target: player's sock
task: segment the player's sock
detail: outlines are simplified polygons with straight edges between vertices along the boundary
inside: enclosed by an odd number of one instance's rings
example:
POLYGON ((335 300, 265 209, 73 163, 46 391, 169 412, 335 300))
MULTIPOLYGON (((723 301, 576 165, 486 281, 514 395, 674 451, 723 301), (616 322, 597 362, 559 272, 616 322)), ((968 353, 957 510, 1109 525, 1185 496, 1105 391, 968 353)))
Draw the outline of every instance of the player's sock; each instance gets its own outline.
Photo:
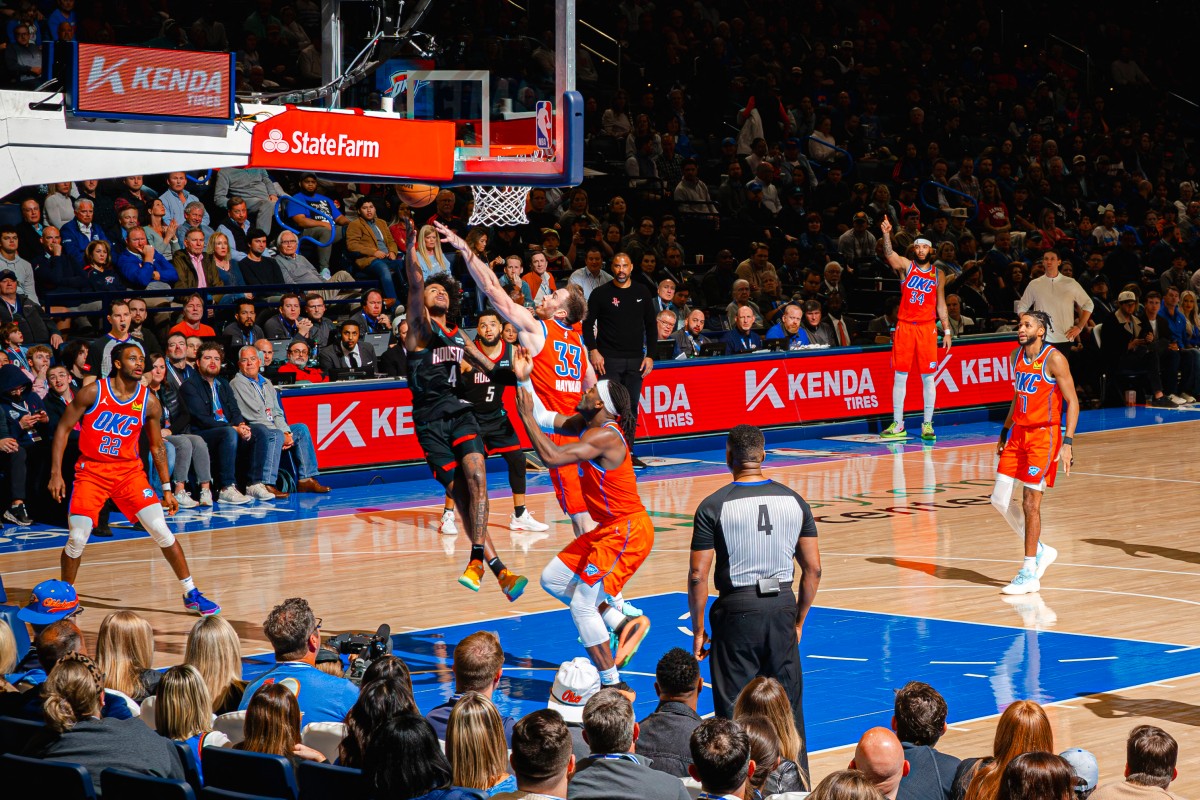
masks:
POLYGON ((443 514, 451 514, 454 512, 454 508, 450 506, 446 505, 447 506, 444 506, 443 514))
POLYGON ((504 564, 498 556, 486 561, 489 568, 498 579, 501 574, 506 568, 504 564))
POLYGON ((514 517, 519 518, 523 516, 526 512, 526 505, 514 505, 514 509, 513 513, 514 517))
POLYGON ((618 669, 615 666, 607 670, 600 671, 601 682, 602 686, 608 686, 616 684, 620 682, 620 677, 618 669))
POLYGON ((601 614, 605 624, 609 629, 615 632, 620 626, 623 623, 629 619, 619 610, 611 605, 608 605, 601 614))
POLYGON ((180 582, 185 594, 192 591, 196 588, 193 578, 189 576, 185 578, 180 580, 180 582))
POLYGON ((481 544, 472 545, 470 556, 470 561, 477 561, 481 562, 485 561, 485 557, 484 546, 481 544))
POLYGON ((907 379, 907 373, 900 373, 898 372, 894 374, 893 394, 893 419, 896 424, 903 425, 903 409, 906 395, 907 379))
POLYGON ((936 383, 935 376, 931 374, 921 375, 923 391, 923 421, 931 424, 934 411, 936 398, 936 383))
POLYGON ((1024 557, 1022 569, 1032 572, 1036 572, 1036 557, 1024 557))

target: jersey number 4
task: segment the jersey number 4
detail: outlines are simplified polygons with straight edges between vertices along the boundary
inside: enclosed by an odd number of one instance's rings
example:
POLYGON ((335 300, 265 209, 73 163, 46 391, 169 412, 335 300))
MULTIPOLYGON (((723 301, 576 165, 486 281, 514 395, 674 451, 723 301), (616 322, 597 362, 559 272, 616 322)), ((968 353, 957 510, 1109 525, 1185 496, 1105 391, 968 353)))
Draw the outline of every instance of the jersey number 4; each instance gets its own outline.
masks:
POLYGON ((767 536, 771 535, 773 530, 773 526, 770 520, 767 505, 763 504, 758 506, 758 516, 757 527, 760 532, 767 536))
POLYGON ((122 441, 119 437, 103 436, 100 444, 98 448, 99 453, 116 457, 120 455, 119 451, 122 441))
POLYGON ((555 366, 555 374, 560 377, 575 380, 581 379, 582 370, 582 348, 570 342, 554 341, 554 347, 558 360, 555 366))

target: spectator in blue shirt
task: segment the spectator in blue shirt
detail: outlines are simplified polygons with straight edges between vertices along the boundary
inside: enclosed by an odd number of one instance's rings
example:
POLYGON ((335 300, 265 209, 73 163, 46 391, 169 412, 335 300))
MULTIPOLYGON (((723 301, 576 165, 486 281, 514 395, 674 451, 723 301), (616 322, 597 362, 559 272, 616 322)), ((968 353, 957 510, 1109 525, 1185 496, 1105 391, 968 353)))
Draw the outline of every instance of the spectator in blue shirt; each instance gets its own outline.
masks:
POLYGON ((74 10, 75 0, 58 0, 57 7, 49 16, 47 22, 47 26, 52 38, 58 39, 60 27, 62 23, 68 23, 75 27, 77 22, 76 15, 74 10))
MULTIPOLYGON (((167 189, 160 197, 167 212, 164 222, 168 223, 175 222, 180 229, 185 226, 185 211, 190 203, 199 203, 199 198, 187 191, 187 174, 181 171, 167 174, 167 189)), ((208 227, 210 220, 209 215, 201 203, 201 209, 203 213, 201 224, 208 227)))
POLYGON ((122 278, 133 288, 152 289, 169 289, 174 282, 178 280, 178 275, 172 264, 148 242, 145 231, 140 227, 134 227, 127 232, 126 239, 127 248, 117 257, 117 268, 122 278))
POLYGON ((763 345, 761 337, 752 330, 755 322, 755 312, 748 304, 738 308, 734 328, 725 333, 724 340, 726 347, 726 355, 733 355, 751 353, 761 349, 763 345))
POLYGON ((324 673, 315 666, 317 652, 320 648, 320 618, 315 617, 307 601, 302 598, 290 598, 273 608, 262 627, 274 650, 277 666, 247 687, 238 710, 246 709, 255 692, 263 685, 277 683, 288 685, 298 697, 301 713, 301 727, 313 722, 343 722, 358 696, 357 687, 347 680, 324 673))
POLYGON ((766 334, 766 339, 787 339, 786 349, 790 350, 799 348, 810 344, 809 338, 801 324, 803 317, 801 308, 794 303, 788 303, 781 312, 779 320, 766 334))
POLYGON ((314 173, 307 173, 300 178, 300 191, 294 194, 288 204, 287 213, 288 218, 301 234, 317 240, 322 245, 316 249, 319 270, 325 270, 330 267, 331 247, 336 231, 334 226, 344 226, 350 221, 339 209, 334 200, 317 192, 318 182, 314 173))

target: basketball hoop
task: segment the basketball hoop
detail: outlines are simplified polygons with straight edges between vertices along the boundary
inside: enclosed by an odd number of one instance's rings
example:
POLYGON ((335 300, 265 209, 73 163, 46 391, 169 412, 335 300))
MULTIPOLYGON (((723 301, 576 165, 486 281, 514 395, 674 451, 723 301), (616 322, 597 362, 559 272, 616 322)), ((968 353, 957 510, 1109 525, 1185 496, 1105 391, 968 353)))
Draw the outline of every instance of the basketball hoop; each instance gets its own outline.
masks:
POLYGON ((511 227, 528 224, 528 220, 525 212, 530 186, 495 186, 471 185, 474 201, 473 210, 468 223, 472 227, 481 225, 486 226, 511 227))

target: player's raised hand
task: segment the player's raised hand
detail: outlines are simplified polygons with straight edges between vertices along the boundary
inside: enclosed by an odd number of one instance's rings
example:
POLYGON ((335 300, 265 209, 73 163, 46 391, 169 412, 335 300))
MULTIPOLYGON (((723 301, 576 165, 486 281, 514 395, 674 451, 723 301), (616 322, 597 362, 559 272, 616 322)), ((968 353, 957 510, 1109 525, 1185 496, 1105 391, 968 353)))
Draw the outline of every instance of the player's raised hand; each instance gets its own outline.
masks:
POLYGON ((880 225, 882 233, 886 235, 890 234, 892 227, 890 220, 886 214, 884 214, 880 221, 880 225))
POLYGON ((528 380, 531 375, 533 363, 532 358, 529 353, 528 349, 522 346, 513 347, 512 370, 519 381, 523 381, 528 380))
POLYGON ((449 244, 457 250, 464 251, 468 248, 465 241, 460 237, 450 228, 437 220, 433 220, 433 225, 439 234, 441 242, 449 244))

